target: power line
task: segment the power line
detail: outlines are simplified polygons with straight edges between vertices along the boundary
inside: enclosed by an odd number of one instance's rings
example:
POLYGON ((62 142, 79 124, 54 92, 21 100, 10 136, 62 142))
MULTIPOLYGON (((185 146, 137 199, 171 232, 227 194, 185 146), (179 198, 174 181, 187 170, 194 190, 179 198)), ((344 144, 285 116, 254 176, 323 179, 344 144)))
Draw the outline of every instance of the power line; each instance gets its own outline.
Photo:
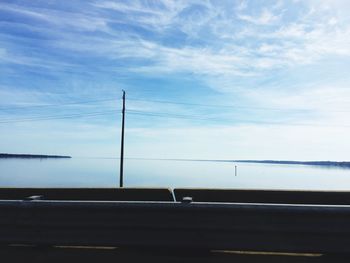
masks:
POLYGON ((53 107, 62 106, 74 105, 85 104, 91 104, 99 102, 115 101, 116 99, 117 98, 112 99, 111 98, 107 99, 91 100, 76 101, 63 103, 46 104, 42 105, 29 105, 25 106, 9 107, 3 107, 5 106, 0 107, 0 110, 13 110, 22 109, 41 108, 53 107))
POLYGON ((128 110, 126 111, 130 114, 138 115, 151 116, 157 117, 174 118, 186 119, 197 120, 217 120, 217 118, 209 118, 198 115, 193 115, 185 114, 187 115, 169 113, 159 112, 142 111, 134 110, 128 110))
MULTIPOLYGON (((34 116, 30 118, 14 119, 9 119, 1 120, 0 118, 0 124, 5 123, 27 122, 36 121, 42 121, 60 119, 64 119, 82 117, 98 116, 103 115, 114 113, 120 113, 120 110, 107 110, 109 111, 94 112, 86 113, 82 113, 62 115, 56 115, 38 116, 34 116)), ((148 116, 160 117, 171 118, 176 118, 196 120, 216 120, 213 118, 204 118, 197 115, 185 115, 165 113, 155 112, 148 112, 133 110, 127 110, 126 112, 130 114, 148 116)))
POLYGON ((25 122, 42 121, 50 120, 63 119, 68 119, 80 117, 88 117, 104 115, 115 113, 119 113, 118 112, 117 110, 110 110, 108 111, 95 112, 85 113, 74 114, 60 115, 50 115, 41 117, 33 118, 14 119, 8 120, 0 120, 0 124, 9 123, 25 122))
MULTIPOLYGON (((280 108, 260 107, 247 106, 227 105, 213 104, 209 104, 191 103, 174 101, 164 100, 152 100, 142 99, 132 98, 128 98, 128 100, 139 101, 167 104, 184 105, 190 106, 209 107, 222 108, 243 109, 263 110, 264 111, 312 111, 315 109, 299 108, 280 108)), ((350 111, 342 110, 327 110, 327 112, 350 112, 350 111)))
POLYGON ((192 103, 182 102, 163 100, 148 100, 144 99, 128 98, 128 100, 140 101, 158 103, 171 104, 182 105, 195 106, 206 107, 232 108, 252 109, 261 110, 267 110, 286 111, 292 110, 297 111, 308 111, 311 109, 288 109, 276 108, 258 107, 238 106, 234 105, 230 105, 210 104, 206 104, 192 103))
MULTIPOLYGON (((238 119, 222 118, 214 117, 210 118, 197 115, 193 115, 185 114, 185 115, 169 113, 159 112, 155 112, 132 110, 127 110, 126 113, 133 115, 138 115, 151 117, 170 118, 189 120, 214 121, 218 122, 229 121, 238 123, 242 124, 243 123, 262 124, 271 125, 297 126, 325 127, 350 127, 350 125, 336 125, 317 123, 290 123, 278 121, 262 121, 256 120, 238 119)), ((84 117, 98 116, 102 115, 106 115, 114 113, 120 113, 120 110, 111 110, 107 111, 74 114, 60 115, 50 115, 46 116, 29 118, 4 120, 0 120, 0 124, 9 123, 24 122, 41 121, 61 119, 66 119, 84 117)))
MULTIPOLYGON (((296 126, 301 126, 322 127, 326 126, 331 127, 350 127, 350 125, 333 125, 327 124, 295 123, 290 123, 274 121, 261 121, 255 120, 237 119, 209 118, 202 117, 197 115, 184 115, 167 113, 155 112, 150 112, 131 110, 126 111, 132 115, 138 115, 151 117, 170 118, 189 120, 215 121, 221 122, 224 121, 233 121, 237 123, 243 123, 262 124, 273 125, 296 126)), ((112 110, 108 111, 85 113, 78 114, 60 115, 51 115, 43 117, 33 118, 18 119, 8 120, 0 120, 0 124, 7 123, 25 122, 40 121, 52 120, 61 119, 67 119, 83 117, 88 117, 106 115, 119 112, 121 111, 112 110)))
MULTIPOLYGON (((261 107, 247 106, 231 105, 209 104, 194 103, 182 102, 166 100, 151 100, 145 99, 129 98, 126 100, 139 101, 166 104, 183 105, 188 106, 209 107, 222 108, 243 109, 247 109, 267 111, 298 111, 302 112, 309 111, 313 111, 313 109, 301 108, 294 108, 290 109, 286 108, 281 108, 261 107)), ((0 107, 0 110, 16 110, 20 109, 43 108, 47 108, 61 106, 77 105, 82 104, 82 105, 87 104, 92 104, 100 102, 114 101, 121 98, 107 98, 105 99, 87 100, 67 102, 62 103, 58 103, 39 105, 32 105, 12 107, 3 107, 5 106, 0 107)), ((327 110, 327 112, 350 112, 345 110, 327 110)))
POLYGON ((336 125, 317 123, 290 123, 278 121, 264 121, 254 120, 240 119, 236 119, 212 118, 205 118, 199 117, 192 115, 181 115, 165 113, 148 112, 136 111, 128 110, 130 111, 127 111, 129 114, 140 115, 152 117, 171 118, 185 119, 194 120, 201 120, 220 121, 218 122, 227 121, 234 121, 238 123, 264 124, 271 125, 297 126, 301 126, 322 127, 350 127, 350 125, 336 125))

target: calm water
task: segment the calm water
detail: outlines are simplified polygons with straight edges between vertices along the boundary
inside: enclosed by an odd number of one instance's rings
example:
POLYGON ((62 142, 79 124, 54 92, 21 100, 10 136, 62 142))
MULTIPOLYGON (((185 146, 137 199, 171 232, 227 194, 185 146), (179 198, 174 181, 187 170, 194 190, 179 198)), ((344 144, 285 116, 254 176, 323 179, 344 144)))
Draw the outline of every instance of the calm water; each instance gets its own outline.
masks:
MULTIPOLYGON (((125 186, 132 187, 205 187, 228 188, 273 189, 315 189, 350 190, 350 169, 326 168, 310 166, 259 164, 211 162, 197 162, 134 160, 125 160, 125 186), (238 168, 238 174, 236 177, 234 170, 236 164, 238 168)), ((35 159, 31 160, 21 159, 0 159, 0 187, 115 187, 119 182, 119 160, 111 159, 93 159, 73 158, 71 159, 49 159, 43 160, 35 159)))

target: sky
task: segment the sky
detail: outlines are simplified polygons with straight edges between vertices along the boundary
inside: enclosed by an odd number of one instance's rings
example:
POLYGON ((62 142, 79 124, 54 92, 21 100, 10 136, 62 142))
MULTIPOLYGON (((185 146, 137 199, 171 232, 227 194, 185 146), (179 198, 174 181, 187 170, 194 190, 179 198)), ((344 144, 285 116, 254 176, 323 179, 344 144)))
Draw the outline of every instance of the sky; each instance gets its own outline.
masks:
POLYGON ((60 154, 76 157, 118 157, 120 149, 121 105, 122 90, 126 91, 126 122, 125 157, 135 158, 252 159, 349 161, 350 103, 350 17, 348 13, 350 2, 346 0, 272 1, 245 0, 141 1, 76 0, 72 1, 44 0, 21 1, 17 0, 0 0, 0 152, 15 153, 60 154))

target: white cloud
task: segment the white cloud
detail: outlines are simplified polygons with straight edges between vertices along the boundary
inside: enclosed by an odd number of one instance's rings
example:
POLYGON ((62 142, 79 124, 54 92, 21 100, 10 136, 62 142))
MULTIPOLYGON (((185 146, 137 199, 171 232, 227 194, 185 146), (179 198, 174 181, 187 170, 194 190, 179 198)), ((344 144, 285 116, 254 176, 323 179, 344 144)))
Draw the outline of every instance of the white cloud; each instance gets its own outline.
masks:
POLYGON ((45 58, 33 55, 30 56, 22 54, 16 54, 8 52, 4 49, 4 51, 0 56, 0 64, 15 64, 23 66, 33 67, 47 69, 47 70, 58 71, 56 70, 63 71, 78 67, 77 66, 77 65, 72 63, 68 63, 59 61, 52 61, 45 58))
POLYGON ((20 6, 4 4, 5 3, 1 3, 0 6, 0 10, 9 11, 9 12, 18 13, 23 15, 28 16, 39 19, 48 21, 50 20, 48 16, 44 14, 42 14, 38 12, 23 8, 20 7, 20 6))
POLYGON ((179 1, 175 2, 171 1, 147 2, 138 1, 124 2, 100 1, 93 4, 95 7, 111 11, 116 11, 121 12, 127 15, 129 19, 128 23, 137 25, 143 27, 150 28, 154 30, 160 31, 173 23, 179 13, 190 4, 185 1, 179 1))
POLYGON ((267 25, 275 23, 280 19, 280 15, 276 15, 274 14, 270 11, 266 9, 264 9, 259 16, 255 16, 244 14, 238 14, 238 18, 244 21, 245 21, 258 25, 267 25))
POLYGON ((30 106, 31 105, 37 105, 41 103, 45 98, 50 97, 51 93, 47 92, 32 91, 20 89, 16 89, 12 87, 1 85, 0 88, 0 103, 2 107, 6 106, 19 104, 24 105, 26 104, 30 106))
POLYGON ((246 9, 248 6, 248 2, 245 0, 240 1, 237 5, 236 8, 238 11, 242 11, 246 9))
POLYGON ((0 48, 0 59, 6 56, 7 52, 7 50, 3 48, 0 48))
MULTIPOLYGON (((193 7, 192 2, 182 1, 176 4, 171 1, 157 2, 145 2, 133 1, 129 3, 105 1, 93 3, 90 7, 96 8, 82 13, 76 13, 35 8, 23 8, 13 5, 0 5, 0 8, 39 18, 66 29, 48 33, 59 38, 49 42, 54 47, 99 55, 107 59, 141 59, 147 62, 147 66, 128 65, 124 67, 132 72, 155 73, 169 73, 186 72, 197 74, 202 78, 208 77, 212 83, 214 75, 220 77, 237 76, 247 76, 263 74, 268 70, 290 67, 313 63, 329 55, 350 55, 350 45, 348 37, 350 31, 350 27, 342 24, 338 12, 321 9, 312 6, 299 17, 287 23, 283 23, 280 4, 273 5, 270 10, 263 6, 258 16, 248 15, 239 10, 238 17, 243 20, 243 25, 237 25, 232 14, 224 8, 214 6, 208 2, 199 2, 195 7, 196 12, 187 12, 193 7), (176 46, 167 45, 157 40, 146 39, 137 32, 123 32, 113 28, 112 23, 123 21, 112 13, 107 15, 97 10, 120 11, 126 15, 123 22, 143 27, 147 27, 161 35, 166 33, 167 29, 181 28, 189 37, 195 39, 207 37, 209 43, 197 46, 192 46, 186 43, 176 46), (73 29, 78 29, 84 31, 101 31, 109 35, 81 35, 77 37, 73 29), (245 22, 262 25, 258 28, 250 28, 245 22), (207 30, 211 34, 203 36, 199 32, 207 30), (198 10, 207 10, 204 17, 198 10), (245 40, 239 45, 236 40, 245 40), (323 12, 327 12, 327 17, 322 16, 323 12), (274 28, 268 27, 274 23, 274 28), (231 33, 226 33, 219 28, 231 33), (241 39, 236 38, 241 34, 241 39)), ((18 55, 12 54, 12 59, 7 58, 7 61, 31 65, 40 65, 41 61, 29 61, 24 56, 20 59, 18 55)), ((242 1, 238 6, 245 10, 246 2, 242 1)))
MULTIPOLYGON (((95 62, 104 61, 101 70, 129 74, 136 79, 140 74, 167 78, 173 74, 185 73, 219 92, 224 92, 227 99, 233 94, 240 102, 255 106, 275 107, 280 109, 305 108, 312 110, 312 115, 292 117, 280 114, 275 118, 297 123, 310 122, 314 124, 328 122, 336 127, 293 126, 245 124, 233 127, 210 127, 212 123, 204 123, 201 128, 189 126, 185 129, 161 128, 157 133, 147 130, 130 130, 133 139, 148 136, 153 140, 133 145, 129 155, 144 154, 144 149, 155 149, 155 153, 171 152, 168 157, 183 157, 186 150, 190 158, 259 158, 292 158, 296 156, 307 160, 311 155, 318 159, 340 158, 346 155, 347 144, 344 129, 336 126, 346 124, 346 114, 339 111, 350 110, 345 98, 350 98, 350 94, 346 84, 338 82, 326 74, 320 75, 320 81, 314 81, 315 75, 309 78, 306 73, 293 75, 287 81, 279 78, 278 73, 288 74, 309 67, 317 70, 321 63, 328 64, 333 59, 350 60, 350 26, 345 1, 328 1, 296 2, 288 8, 298 10, 287 17, 288 10, 280 10, 285 7, 280 1, 270 7, 256 7, 257 15, 248 14, 248 1, 242 1, 235 6, 230 2, 225 6, 215 5, 208 1, 133 1, 127 2, 98 1, 86 5, 84 10, 62 11, 45 8, 0 4, 1 10, 42 21, 32 25, 16 22, 17 29, 43 34, 47 39, 41 42, 43 50, 58 51, 75 58, 92 58, 95 62), (287 144, 292 146, 289 153, 285 149, 287 144), (321 151, 328 146, 329 152, 321 151), (117 67, 121 62, 124 67, 117 67), (179 141, 179 145, 172 142, 179 141)), ((22 55, 20 44, 25 35, 1 41, 8 44, 0 48, 0 59, 2 63, 58 70, 66 68, 77 70, 82 68, 64 58, 30 56, 30 45, 24 46, 28 51, 27 55, 22 55)), ((2 102, 14 97, 18 103, 30 102, 39 104, 46 101, 44 96, 36 94, 22 94, 16 91, 9 92, 0 87, 0 98, 2 102)), ((133 104, 134 108, 152 110, 150 105, 133 104)), ((84 128, 84 138, 90 139, 94 136, 84 128)), ((105 145, 98 149, 109 152, 112 147, 105 145)), ((76 90, 86 95, 85 87, 76 90)), ((73 134, 58 134, 66 139, 73 134)), ((94 94, 102 93, 102 88, 96 90, 94 94)), ((97 137, 102 138, 105 133, 98 133, 97 137)), ((153 109, 163 111, 164 106, 153 109)), ((254 112, 255 119, 261 116, 254 112)), ((345 74, 342 80, 347 83, 345 74)), ((69 85, 74 86, 73 80, 69 85)))
POLYGON ((41 20, 47 23, 55 26, 59 28, 64 28, 69 27, 69 31, 75 29, 81 31, 94 31, 98 30, 103 31, 108 31, 107 20, 103 17, 91 14, 86 14, 83 12, 78 13, 74 12, 70 12, 54 10, 45 8, 30 8, 12 4, 8 4, 0 3, 0 10, 2 10, 41 20))

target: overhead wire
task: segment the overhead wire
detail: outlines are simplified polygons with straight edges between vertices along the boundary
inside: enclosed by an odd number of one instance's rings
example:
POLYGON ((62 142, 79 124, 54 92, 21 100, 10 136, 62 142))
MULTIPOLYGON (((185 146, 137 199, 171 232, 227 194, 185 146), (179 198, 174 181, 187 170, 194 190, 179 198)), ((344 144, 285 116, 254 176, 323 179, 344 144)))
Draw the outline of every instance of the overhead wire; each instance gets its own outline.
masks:
POLYGON ((174 118, 186 119, 197 120, 215 120, 215 118, 210 118, 197 115, 191 115, 187 114, 181 115, 183 114, 177 114, 161 112, 140 111, 136 110, 126 110, 127 113, 134 115, 155 116, 154 117, 174 118))
POLYGON ((277 108, 257 107, 239 106, 235 105, 231 105, 211 104, 191 103, 186 102, 182 102, 163 100, 150 100, 133 98, 129 98, 126 100, 139 101, 167 104, 183 105, 192 106, 208 107, 223 108, 232 108, 237 109, 235 108, 246 109, 264 110, 283 111, 291 111, 289 110, 298 111, 308 111, 311 109, 297 109, 277 108))
MULTIPOLYGON (((298 126, 307 126, 322 127, 326 126, 331 127, 350 127, 350 125, 335 125, 319 123, 291 123, 275 121, 265 121, 241 119, 236 119, 217 117, 208 118, 197 115, 193 115, 183 114, 185 115, 160 112, 155 112, 132 110, 127 110, 126 113, 133 115, 138 115, 151 117, 170 118, 189 120, 215 121, 223 122, 224 121, 231 121, 242 124, 243 123, 261 124, 270 125, 298 126)), ((46 116, 29 118, 0 120, 0 124, 9 123, 24 122, 41 121, 61 119, 67 119, 83 117, 88 117, 106 115, 114 113, 120 113, 120 110, 109 110, 107 111, 93 112, 73 114, 61 115, 48 115, 46 116)))
MULTIPOLYGON (((131 98, 126 99, 128 100, 135 101, 139 101, 155 103, 169 104, 180 105, 194 106, 205 107, 224 108, 241 109, 261 110, 266 111, 312 111, 316 109, 304 108, 280 108, 262 107, 248 106, 232 105, 212 104, 192 103, 187 102, 183 102, 164 100, 153 100, 145 99, 131 98)), ((327 112, 348 112, 350 111, 344 110, 327 110, 327 112)))
POLYGON ((0 110, 14 110, 23 109, 40 108, 44 108, 60 106, 76 105, 93 104, 97 102, 101 102, 114 101, 119 100, 117 98, 113 98, 113 99, 110 98, 108 99, 90 100, 76 101, 60 103, 47 104, 39 105, 28 105, 22 106, 8 107, 0 106, 0 110))
POLYGON ((0 118, 0 124, 7 123, 25 122, 40 121, 52 120, 61 119, 68 119, 80 117, 90 117, 95 116, 106 115, 119 112, 121 111, 114 110, 111 110, 107 111, 96 112, 82 113, 73 114, 61 115, 49 115, 41 117, 26 118, 20 119, 11 119, 1 120, 0 118))
MULTIPOLYGON (((156 103, 166 104, 183 105, 188 106, 209 107, 222 108, 243 109, 247 109, 267 111, 312 111, 315 109, 305 108, 286 108, 264 107, 247 106, 233 105, 211 104, 195 103, 183 102, 166 100, 162 100, 142 99, 129 97, 126 101, 136 101, 156 103)), ((0 110, 16 110, 21 109, 42 108, 55 107, 60 106, 79 105, 92 104, 100 102, 116 101, 122 98, 103 98, 105 99, 89 100, 72 101, 70 102, 56 103, 40 105, 29 105, 9 107, 0 106, 0 110)), ((350 112, 345 110, 327 110, 327 112, 350 112)))
MULTIPOLYGON (((128 113, 132 115, 138 115, 151 117, 170 118, 175 118, 187 120, 220 121, 233 121, 237 123, 248 123, 261 124, 276 125, 299 126, 314 126, 319 127, 323 126, 338 127, 350 127, 350 125, 337 125, 314 123, 294 123, 278 121, 265 121, 241 119, 223 117, 218 115, 210 117, 202 115, 180 114, 171 113, 165 112, 161 112, 143 111, 130 109, 126 111, 128 113)), ((85 117, 105 115, 113 113, 122 112, 119 110, 106 110, 108 111, 90 112, 84 113, 52 115, 40 116, 32 116, 27 118, 13 119, 6 119, 0 120, 0 124, 5 123, 25 122, 36 121, 40 121, 60 119, 76 118, 85 117)), ((221 105, 201 104, 180 102, 172 101, 152 100, 140 99, 129 98, 128 100, 133 100, 149 102, 162 103, 176 104, 183 105, 217 107, 227 107, 234 108, 237 106, 221 105)), ((26 106, 20 108, 43 107, 47 107, 67 105, 80 104, 87 104, 99 102, 112 101, 116 101, 115 97, 114 99, 110 99, 88 100, 46 105, 26 106)), ((269 109, 271 110, 274 108, 258 108, 266 110, 269 109)), ((283 109, 273 109, 275 110, 281 110, 283 109)), ((252 107, 246 107, 249 108, 254 108, 252 107)))
POLYGON ((130 111, 126 111, 130 114, 139 115, 154 117, 169 118, 187 119, 194 120, 202 120, 221 121, 219 122, 226 121, 233 121, 237 123, 263 124, 270 125, 274 125, 295 126, 303 126, 324 127, 350 127, 350 125, 335 125, 319 123, 290 123, 278 121, 265 121, 241 119, 215 118, 199 118, 195 116, 188 115, 180 115, 163 113, 147 112, 136 111, 136 112, 132 111, 128 110, 130 111))

